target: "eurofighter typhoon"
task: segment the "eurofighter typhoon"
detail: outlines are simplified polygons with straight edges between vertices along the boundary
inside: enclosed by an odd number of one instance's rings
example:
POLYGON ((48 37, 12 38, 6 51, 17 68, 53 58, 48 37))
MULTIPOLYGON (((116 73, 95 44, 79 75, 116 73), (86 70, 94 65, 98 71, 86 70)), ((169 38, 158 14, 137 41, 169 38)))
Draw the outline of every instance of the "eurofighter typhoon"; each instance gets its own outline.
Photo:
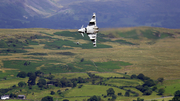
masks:
POLYGON ((98 28, 96 24, 96 16, 94 12, 92 18, 86 28, 83 28, 83 26, 81 27, 82 28, 77 31, 82 34, 83 38, 84 37, 84 33, 86 33, 89 37, 90 39, 93 43, 94 47, 96 47, 96 43, 97 39, 98 28))

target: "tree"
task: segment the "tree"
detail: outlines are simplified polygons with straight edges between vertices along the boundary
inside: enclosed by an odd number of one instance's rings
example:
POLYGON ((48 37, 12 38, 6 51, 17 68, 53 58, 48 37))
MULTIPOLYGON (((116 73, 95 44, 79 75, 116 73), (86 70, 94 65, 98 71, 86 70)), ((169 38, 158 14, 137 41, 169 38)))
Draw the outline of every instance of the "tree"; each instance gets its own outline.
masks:
POLYGON ((118 96, 121 96, 122 95, 121 91, 119 94, 118 92, 118 96))
POLYGON ((53 95, 56 93, 53 91, 52 90, 50 94, 53 95))
POLYGON ((49 75, 48 79, 51 80, 56 76, 53 75, 49 75))
POLYGON ((149 77, 145 76, 144 75, 144 79, 143 77, 144 81, 151 79, 149 77))
POLYGON ((16 85, 11 86, 14 88, 16 88, 16 85))
POLYGON ((113 88, 109 88, 107 91, 107 96, 111 96, 115 94, 115 92, 113 88))
POLYGON ((175 92, 174 95, 175 96, 176 96, 180 97, 180 90, 179 90, 175 92))
POLYGON ((137 77, 139 79, 144 80, 144 74, 140 73, 137 77))
POLYGON ((42 78, 41 77, 38 81, 37 85, 42 84, 42 85, 46 85, 46 80, 42 78))
POLYGON ((165 92, 164 88, 161 88, 158 90, 158 94, 161 95, 165 92))
POLYGON ((11 93, 9 97, 12 98, 17 98, 17 95, 12 93, 11 93))
POLYGON ((134 73, 132 76, 131 74, 131 79, 137 78, 137 77, 134 73))
POLYGON ((30 76, 28 82, 27 81, 29 87, 30 84, 31 85, 35 85, 36 83, 35 84, 36 80, 36 76, 34 74, 30 76))
POLYGON ((158 90, 157 89, 157 87, 155 86, 151 89, 154 91, 158 90))
POLYGON ((138 96, 137 101, 144 101, 144 99, 140 99, 138 96))
POLYGON ((3 79, 6 80, 7 78, 7 76, 4 76, 3 79))
POLYGON ((38 81, 37 85, 42 89, 45 84, 46 86, 46 80, 44 78, 40 78, 38 81))
POLYGON ((82 63, 84 60, 84 58, 82 58, 81 61, 82 63))
POLYGON ((45 96, 47 97, 44 97, 40 100, 43 101, 53 101, 53 97, 49 96, 45 96))
POLYGON ((17 76, 17 77, 24 78, 26 77, 26 72, 22 71, 18 73, 17 76))
POLYGON ((79 85, 78 88, 80 88, 84 85, 79 85))
POLYGON ((56 92, 60 95, 62 93, 61 90, 59 90, 56 92))
POLYGON ((31 88, 32 90, 32 85, 28 85, 30 90, 31 88))
POLYGON ((157 81, 163 83, 164 79, 164 78, 161 77, 157 79, 157 81))
POLYGON ((173 97, 172 101, 180 101, 180 90, 179 90, 174 93, 174 97, 173 97))
POLYGON ((62 78, 60 81, 62 85, 62 87, 72 87, 73 85, 73 83, 69 80, 66 78, 62 78))
POLYGON ((85 80, 83 78, 79 77, 78 76, 77 83, 85 83, 85 80))
POLYGON ((38 86, 40 89, 41 91, 43 87, 43 84, 39 83, 41 84, 38 84, 38 86))
POLYGON ((96 84, 95 83, 95 79, 92 80, 92 85, 96 84))
POLYGON ((129 97, 130 95, 129 91, 126 91, 125 96, 129 97))
POLYGON ((68 99, 64 99, 63 101, 70 101, 68 99))
POLYGON ((35 73, 29 72, 27 74, 28 78, 29 77, 33 75, 35 73))
POLYGON ((152 91, 147 85, 143 86, 142 85, 138 85, 137 87, 136 85, 136 89, 137 89, 144 93, 144 95, 148 94, 150 91, 147 90, 151 90, 152 91), (146 91, 147 91, 147 92, 146 93, 146 91))
POLYGON ((56 87, 62 87, 62 84, 60 79, 58 79, 60 78, 56 79, 53 83, 56 87))
POLYGON ((24 66, 30 65, 30 62, 26 61, 24 64, 24 66))
POLYGON ((101 99, 98 95, 98 97, 94 95, 95 96, 90 97, 87 101, 100 101, 101 99))
POLYGON ((145 82, 143 86, 146 86, 151 87, 155 85, 155 82, 151 79, 150 79, 146 81, 145 82))
POLYGON ((24 66, 27 66, 28 62, 27 64, 27 60, 24 64, 24 66))
POLYGON ((151 95, 152 94, 152 90, 150 89, 146 90, 143 94, 144 95, 151 95))
POLYGON ((36 77, 37 76, 40 76, 41 74, 45 74, 39 70, 35 72, 36 77))
POLYGON ((73 82, 71 83, 73 83, 73 87, 76 87, 77 86, 77 82, 75 81, 73 82))
POLYGON ((19 85, 17 86, 22 87, 26 86, 26 83, 22 81, 17 84, 19 85))
POLYGON ((116 95, 112 95, 112 99, 113 101, 117 98, 116 95))

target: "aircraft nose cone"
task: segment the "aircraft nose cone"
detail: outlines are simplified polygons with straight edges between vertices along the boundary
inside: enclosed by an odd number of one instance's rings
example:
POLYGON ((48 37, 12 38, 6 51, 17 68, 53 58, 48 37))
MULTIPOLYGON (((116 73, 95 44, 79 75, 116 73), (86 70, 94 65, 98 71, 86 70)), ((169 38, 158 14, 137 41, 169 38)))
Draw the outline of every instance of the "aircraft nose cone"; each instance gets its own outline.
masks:
POLYGON ((78 31, 78 32, 82 32, 80 28, 78 31))

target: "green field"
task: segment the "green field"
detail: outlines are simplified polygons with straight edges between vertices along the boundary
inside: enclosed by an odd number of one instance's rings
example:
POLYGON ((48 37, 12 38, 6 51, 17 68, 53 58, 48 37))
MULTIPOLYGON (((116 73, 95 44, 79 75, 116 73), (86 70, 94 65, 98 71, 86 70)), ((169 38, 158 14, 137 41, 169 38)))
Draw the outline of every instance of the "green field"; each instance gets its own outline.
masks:
POLYGON ((97 95, 95 96, 99 96, 103 99, 107 100, 109 97, 105 98, 103 98, 102 94, 105 95, 107 94, 106 90, 110 89, 108 88, 113 88, 115 92, 115 94, 119 93, 121 92, 124 96, 125 92, 126 91, 113 87, 104 86, 96 85, 83 85, 82 88, 76 88, 72 89, 66 93, 65 94, 66 97, 69 98, 74 98, 75 100, 76 96, 78 100, 79 97, 86 97, 86 99, 90 98, 90 96, 97 95))
POLYGON ((98 68, 101 67, 99 68, 110 69, 121 69, 120 65, 121 66, 125 66, 132 65, 131 63, 120 61, 109 61, 107 62, 101 62, 103 63, 99 62, 95 62, 95 64, 98 68))
POLYGON ((6 88, 10 87, 14 85, 18 86, 18 84, 20 81, 24 81, 24 82, 28 81, 28 78, 15 78, 11 79, 0 81, 0 88, 6 88))
POLYGON ((141 96, 143 96, 143 93, 135 88, 127 87, 124 88, 127 90, 131 90, 136 92, 141 96))
POLYGON ((78 78, 79 77, 86 78, 90 77, 86 74, 88 73, 57 73, 56 75, 55 73, 55 78, 59 78, 66 77, 67 79, 78 78))
MULTIPOLYGON (((68 92, 70 93, 65 94, 66 97, 81 96, 91 96, 95 95, 100 96, 103 94, 107 94, 106 91, 107 90, 112 87, 105 86, 95 85, 83 85, 83 87, 79 89, 79 88, 72 89, 72 90, 68 92)), ((124 95, 125 91, 122 90, 114 87, 113 88, 115 91, 116 92, 122 92, 124 95)))
POLYGON ((167 80, 162 83, 163 84, 159 83, 158 86, 158 88, 164 88, 165 90, 165 94, 163 94, 167 96, 171 96, 175 93, 174 92, 180 89, 179 82, 180 84, 180 80, 178 79, 176 80, 167 80))
POLYGON ((122 74, 114 73, 94 73, 98 76, 105 77, 123 77, 123 75, 122 74))
POLYGON ((131 80, 125 79, 111 79, 105 82, 108 84, 111 84, 119 86, 134 86, 141 85, 144 83, 140 80, 133 80, 129 79, 131 80))

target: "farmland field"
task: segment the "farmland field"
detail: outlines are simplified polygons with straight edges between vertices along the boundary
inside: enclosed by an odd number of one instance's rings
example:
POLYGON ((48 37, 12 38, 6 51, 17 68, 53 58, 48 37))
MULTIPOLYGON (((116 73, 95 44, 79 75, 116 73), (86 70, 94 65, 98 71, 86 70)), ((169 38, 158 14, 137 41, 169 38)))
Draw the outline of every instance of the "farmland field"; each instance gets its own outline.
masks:
MULTIPOLYGON (((81 89, 77 88, 71 90, 69 93, 68 93, 64 95, 68 97, 77 96, 91 96, 95 95, 100 96, 103 94, 107 94, 106 91, 107 90, 112 87, 103 86, 95 85, 83 85, 83 87, 81 89)), ((118 89, 113 87, 113 88, 115 91, 116 92, 122 92, 124 95, 125 91, 124 90, 118 89)))
POLYGON ((180 89, 179 82, 180 84, 180 80, 166 80, 168 81, 164 81, 161 85, 161 83, 157 86, 160 88, 164 88, 165 90, 165 94, 166 96, 170 96, 174 94, 174 92, 180 89))
POLYGON ((15 78, 13 79, 12 79, 0 81, 0 88, 6 88, 10 87, 14 85, 16 85, 21 81, 25 81, 25 82, 29 79, 27 78, 23 79, 25 78, 15 78))
POLYGON ((94 73, 98 76, 107 77, 123 77, 123 75, 122 74, 114 73, 94 73))
POLYGON ((111 84, 119 86, 134 86, 141 85, 144 83, 142 81, 138 80, 128 80, 124 79, 126 80, 122 79, 113 79, 106 81, 107 84, 111 84))
POLYGON ((57 73, 59 74, 55 74, 56 79, 57 78, 60 78, 65 77, 69 79, 73 78, 77 78, 80 77, 85 78, 90 77, 86 74, 88 73, 57 73))

